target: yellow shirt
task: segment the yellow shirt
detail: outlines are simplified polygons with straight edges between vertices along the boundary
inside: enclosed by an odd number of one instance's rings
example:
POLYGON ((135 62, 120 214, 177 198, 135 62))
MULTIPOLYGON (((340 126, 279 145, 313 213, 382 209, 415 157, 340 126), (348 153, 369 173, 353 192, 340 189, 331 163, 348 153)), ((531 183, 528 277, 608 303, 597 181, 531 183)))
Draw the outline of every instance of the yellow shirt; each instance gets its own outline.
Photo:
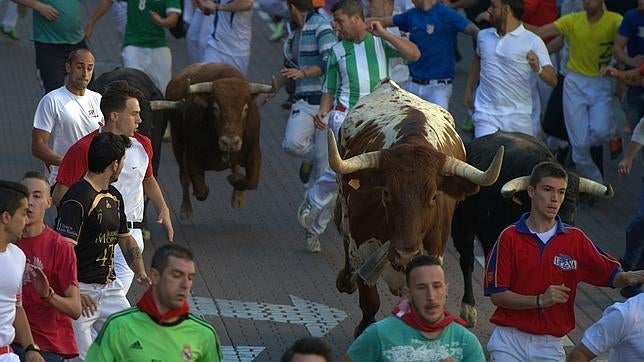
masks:
POLYGON ((605 11, 600 20, 592 24, 588 22, 585 12, 571 13, 556 20, 554 24, 566 39, 570 49, 570 54, 567 66, 569 70, 587 76, 598 76, 600 68, 609 64, 612 58, 612 52, 613 42, 620 24, 622 20, 622 16, 617 13, 609 11, 605 11))

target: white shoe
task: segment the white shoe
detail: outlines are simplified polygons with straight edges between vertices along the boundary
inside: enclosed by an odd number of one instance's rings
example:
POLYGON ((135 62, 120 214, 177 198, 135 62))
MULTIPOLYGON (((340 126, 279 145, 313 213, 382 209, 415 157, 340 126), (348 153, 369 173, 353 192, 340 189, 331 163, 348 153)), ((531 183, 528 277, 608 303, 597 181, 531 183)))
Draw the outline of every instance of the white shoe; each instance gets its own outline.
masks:
POLYGON ((303 201, 299 207, 297 211, 297 217, 300 224, 304 229, 308 229, 311 224, 317 215, 321 211, 310 202, 308 197, 305 197, 303 201))

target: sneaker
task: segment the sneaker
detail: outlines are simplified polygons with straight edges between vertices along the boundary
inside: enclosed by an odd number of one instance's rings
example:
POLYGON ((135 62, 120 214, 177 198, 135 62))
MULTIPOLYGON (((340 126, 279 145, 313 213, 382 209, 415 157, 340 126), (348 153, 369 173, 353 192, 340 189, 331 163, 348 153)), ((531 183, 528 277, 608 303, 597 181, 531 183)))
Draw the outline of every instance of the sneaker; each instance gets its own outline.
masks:
POLYGON ((164 132, 162 139, 164 142, 168 142, 172 140, 171 134, 171 130, 168 126, 164 132))
POLYGON ((13 40, 19 40, 19 38, 17 35, 17 33, 15 27, 9 28, 5 28, 3 27, 1 31, 4 34, 13 40))
POLYGON ((299 173, 299 175, 300 181, 304 184, 308 183, 313 169, 313 162, 303 161, 300 166, 299 173))
POLYGON ((610 159, 613 160, 617 159, 621 154, 623 150, 623 145, 621 137, 617 136, 609 140, 610 159))
POLYGON ((275 42, 281 39, 285 34, 285 25, 284 21, 280 21, 275 24, 275 25, 272 33, 269 39, 271 42, 275 42))
POLYGON ((306 247, 309 252, 313 253, 317 253, 321 252, 321 246, 319 238, 319 236, 308 232, 306 232, 306 247))
POLYGON ((311 203, 308 196, 305 196, 304 200, 298 209, 297 214, 298 220, 300 224, 304 229, 308 229, 314 220, 320 212, 320 209, 311 203))

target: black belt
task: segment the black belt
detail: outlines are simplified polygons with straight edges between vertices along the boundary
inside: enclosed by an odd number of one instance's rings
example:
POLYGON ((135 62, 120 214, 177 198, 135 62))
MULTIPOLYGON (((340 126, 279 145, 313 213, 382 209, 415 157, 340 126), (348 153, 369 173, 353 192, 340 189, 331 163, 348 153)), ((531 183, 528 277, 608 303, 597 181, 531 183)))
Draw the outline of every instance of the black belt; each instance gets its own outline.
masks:
POLYGON ((129 229, 141 229, 144 227, 144 223, 142 222, 137 222, 127 221, 128 230, 129 229))
POLYGON ((308 103, 312 105, 319 105, 320 103, 321 98, 321 94, 303 94, 301 95, 294 95, 294 99, 297 100, 303 100, 308 103))
POLYGON ((439 84, 443 84, 447 85, 452 84, 452 80, 451 78, 445 79, 431 80, 427 80, 411 77, 411 81, 415 83, 420 85, 439 84))

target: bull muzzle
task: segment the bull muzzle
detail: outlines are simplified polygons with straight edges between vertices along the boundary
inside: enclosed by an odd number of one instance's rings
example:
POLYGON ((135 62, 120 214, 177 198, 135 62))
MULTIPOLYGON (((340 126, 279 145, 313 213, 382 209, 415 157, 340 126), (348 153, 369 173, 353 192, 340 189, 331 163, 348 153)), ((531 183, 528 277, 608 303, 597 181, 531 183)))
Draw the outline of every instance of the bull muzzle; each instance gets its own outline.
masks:
POLYGON ((231 153, 240 151, 242 146, 242 139, 238 136, 221 136, 218 141, 220 150, 225 153, 231 153))

